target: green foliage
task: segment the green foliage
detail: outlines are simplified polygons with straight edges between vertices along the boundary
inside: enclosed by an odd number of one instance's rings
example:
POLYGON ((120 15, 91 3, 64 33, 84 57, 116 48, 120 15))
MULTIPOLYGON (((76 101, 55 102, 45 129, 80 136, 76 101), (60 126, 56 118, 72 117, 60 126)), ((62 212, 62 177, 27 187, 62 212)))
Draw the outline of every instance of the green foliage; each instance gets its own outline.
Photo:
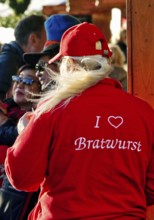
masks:
POLYGON ((28 14, 26 13, 25 12, 28 7, 28 4, 29 6, 31 0, 0 0, 0 3, 4 3, 9 5, 14 11, 14 14, 12 15, 10 15, 6 17, 0 17, 0 27, 10 27, 15 28, 16 25, 19 21, 20 20, 25 17, 31 14, 36 14, 40 15, 43 13, 40 11, 34 11, 28 14))
POLYGON ((26 10, 27 9, 29 4, 30 4, 31 0, 0 0, 0 3, 5 3, 9 5, 14 11, 16 14, 17 15, 23 14, 26 10))
POLYGON ((27 1, 23 0, 9 0, 9 6, 14 9, 15 13, 18 15, 23 14, 27 8, 30 3, 31 0, 25 0, 27 1))
POLYGON ((0 28, 1 26, 4 27, 10 27, 15 28, 16 25, 19 21, 20 20, 25 17, 31 14, 35 14, 42 15, 42 13, 40 12, 36 12, 34 11, 29 14, 12 15, 5 17, 0 17, 0 28))
POLYGON ((11 16, 4 17, 0 17, 0 26, 5 27, 10 27, 14 28, 18 22, 23 16, 24 18, 24 15, 16 16, 18 15, 9 15, 11 16))
POLYGON ((0 3, 5 3, 7 1, 5 0, 0 0, 0 3))
POLYGON ((14 11, 14 15, 10 15, 6 17, 1 17, 0 15, 0 26, 5 27, 10 27, 15 28, 16 25, 19 21, 20 20, 25 17, 31 14, 37 14, 41 15, 43 13, 40 11, 34 11, 28 14, 26 13, 25 12, 28 7, 28 4, 29 6, 31 0, 0 0, 0 3, 4 3, 9 5, 14 11))

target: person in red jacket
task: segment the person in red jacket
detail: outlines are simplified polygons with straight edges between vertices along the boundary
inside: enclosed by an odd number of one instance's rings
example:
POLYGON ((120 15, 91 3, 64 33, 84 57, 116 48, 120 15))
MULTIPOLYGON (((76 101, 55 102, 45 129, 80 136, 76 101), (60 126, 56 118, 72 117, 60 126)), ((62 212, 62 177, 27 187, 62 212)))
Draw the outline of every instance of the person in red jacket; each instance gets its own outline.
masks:
POLYGON ((52 219, 69 220, 82 219, 87 220, 91 219, 98 220, 142 220, 146 218, 146 207, 154 204, 154 112, 151 106, 143 100, 128 93, 123 90, 120 83, 114 79, 108 77, 111 70, 110 59, 112 55, 107 43, 105 36, 99 28, 93 24, 84 22, 68 29, 63 35, 60 45, 60 52, 48 62, 51 63, 57 60, 61 60, 60 69, 60 74, 51 74, 55 81, 55 88, 48 92, 40 101, 27 126, 22 130, 15 143, 12 147, 8 149, 5 164, 6 173, 13 186, 20 190, 32 191, 37 190, 40 186, 40 193, 38 202, 29 216, 28 220, 48 220, 52 219))

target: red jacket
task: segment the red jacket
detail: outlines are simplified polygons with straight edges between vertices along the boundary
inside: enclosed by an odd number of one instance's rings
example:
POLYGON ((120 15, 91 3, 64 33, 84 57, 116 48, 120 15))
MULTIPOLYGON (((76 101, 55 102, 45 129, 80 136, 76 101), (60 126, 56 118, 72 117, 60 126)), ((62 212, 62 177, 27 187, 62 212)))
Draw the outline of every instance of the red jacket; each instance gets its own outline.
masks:
POLYGON ((55 111, 43 114, 39 119, 35 120, 32 118, 29 124, 17 139, 13 147, 8 150, 5 164, 7 174, 12 184, 19 189, 28 191, 37 190, 41 183, 41 191, 38 203, 30 215, 28 220, 48 220, 52 219, 61 220, 83 219, 88 220, 92 219, 97 220, 132 220, 145 219, 146 205, 150 205, 154 204, 154 111, 146 102, 125 92, 120 88, 119 83, 111 79, 104 79, 96 85, 84 91, 81 95, 76 97, 65 107, 59 108, 55 111))

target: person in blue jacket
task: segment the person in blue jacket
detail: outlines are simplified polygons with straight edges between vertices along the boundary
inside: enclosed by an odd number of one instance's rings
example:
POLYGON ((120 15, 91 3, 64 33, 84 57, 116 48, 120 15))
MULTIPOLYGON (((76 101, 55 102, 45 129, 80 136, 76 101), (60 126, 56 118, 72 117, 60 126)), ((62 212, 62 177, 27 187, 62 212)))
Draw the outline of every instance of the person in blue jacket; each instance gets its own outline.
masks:
POLYGON ((36 15, 30 15, 20 20, 15 29, 14 36, 15 34, 15 41, 12 41, 9 43, 4 44, 1 49, 0 58, 0 100, 4 100, 6 97, 6 95, 9 95, 9 91, 11 84, 12 80, 11 77, 17 72, 20 67, 26 63, 23 58, 23 54, 26 52, 40 52, 43 48, 44 44, 46 41, 46 34, 44 26, 45 18, 44 16, 36 15))

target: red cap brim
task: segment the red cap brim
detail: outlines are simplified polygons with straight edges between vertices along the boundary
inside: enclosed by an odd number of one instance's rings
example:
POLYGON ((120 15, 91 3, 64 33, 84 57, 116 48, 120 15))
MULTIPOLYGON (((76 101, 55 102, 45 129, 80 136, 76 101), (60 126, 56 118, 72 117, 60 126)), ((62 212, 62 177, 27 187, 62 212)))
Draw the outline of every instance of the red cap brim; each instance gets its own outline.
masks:
POLYGON ((59 53, 56 55, 48 61, 48 65, 49 64, 53 63, 58 60, 63 56, 59 53))

